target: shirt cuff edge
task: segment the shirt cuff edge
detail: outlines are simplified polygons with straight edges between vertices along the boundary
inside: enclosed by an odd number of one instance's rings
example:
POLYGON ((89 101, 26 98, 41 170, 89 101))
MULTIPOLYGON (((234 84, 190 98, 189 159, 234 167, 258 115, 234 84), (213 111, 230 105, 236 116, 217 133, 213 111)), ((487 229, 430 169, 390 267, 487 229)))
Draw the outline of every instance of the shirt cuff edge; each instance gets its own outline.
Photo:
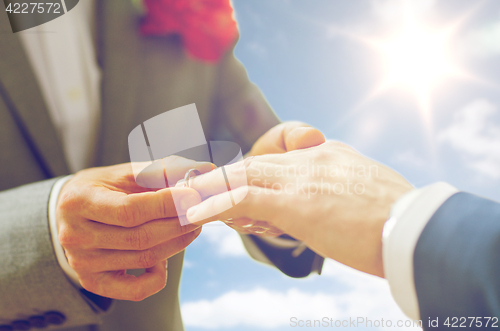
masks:
POLYGON ((58 239, 58 232, 56 219, 56 215, 57 203, 59 196, 61 190, 65 183, 71 179, 74 175, 69 175, 58 180, 54 185, 50 193, 49 202, 48 215, 51 238, 56 257, 58 262, 60 266, 63 270, 65 274, 73 284, 79 288, 81 287, 78 277, 76 273, 70 266, 65 255, 64 250, 58 239))

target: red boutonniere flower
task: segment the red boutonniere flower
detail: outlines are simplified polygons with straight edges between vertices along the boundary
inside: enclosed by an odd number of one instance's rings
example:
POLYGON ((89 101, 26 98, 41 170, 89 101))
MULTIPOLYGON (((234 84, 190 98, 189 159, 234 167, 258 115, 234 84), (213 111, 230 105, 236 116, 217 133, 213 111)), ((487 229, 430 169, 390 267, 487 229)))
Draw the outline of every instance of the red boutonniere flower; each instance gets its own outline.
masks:
POLYGON ((165 35, 174 33, 179 34, 187 52, 195 58, 210 62, 216 62, 232 45, 238 36, 237 24, 233 15, 233 10, 230 0, 144 0, 147 13, 141 25, 141 32, 146 35, 165 35))

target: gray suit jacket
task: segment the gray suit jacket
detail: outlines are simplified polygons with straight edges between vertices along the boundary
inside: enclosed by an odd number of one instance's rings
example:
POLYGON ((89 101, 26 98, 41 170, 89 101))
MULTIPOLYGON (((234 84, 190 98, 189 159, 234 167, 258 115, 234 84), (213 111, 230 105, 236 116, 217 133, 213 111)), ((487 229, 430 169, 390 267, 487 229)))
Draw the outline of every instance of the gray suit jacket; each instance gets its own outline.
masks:
MULTIPOLYGON (((78 327, 83 330, 182 330, 178 294, 183 257, 181 253, 169 259, 168 285, 161 292, 139 303, 115 301, 112 306, 110 299, 100 297, 73 287, 59 266, 52 247, 47 217, 48 198, 56 177, 69 174, 59 137, 50 119, 35 77, 17 36, 11 32, 3 3, 0 2, 0 285, 0 325, 22 325, 50 322, 48 329, 78 327)), ((279 121, 256 86, 249 81, 244 68, 230 51, 217 65, 208 65, 187 58, 177 37, 143 37, 138 32, 138 14, 129 0, 99 0, 97 7, 97 38, 98 61, 103 74, 102 89, 101 122, 95 150, 94 166, 110 165, 129 161, 127 141, 128 133, 140 123, 162 112, 191 103, 196 103, 208 140, 228 139, 236 142, 247 152, 256 139, 279 121)), ((286 273, 296 276, 306 276, 313 268, 312 260, 318 260, 312 251, 304 256, 302 266, 297 272, 272 249, 267 249, 268 258, 286 273)), ((259 243, 261 249, 266 245, 259 243)))

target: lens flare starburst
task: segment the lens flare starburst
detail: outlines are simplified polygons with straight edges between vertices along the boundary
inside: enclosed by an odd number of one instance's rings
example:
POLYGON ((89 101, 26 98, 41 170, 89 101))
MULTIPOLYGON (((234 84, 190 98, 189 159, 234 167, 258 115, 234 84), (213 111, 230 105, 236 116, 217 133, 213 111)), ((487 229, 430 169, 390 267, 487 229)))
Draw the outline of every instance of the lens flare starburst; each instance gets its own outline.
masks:
POLYGON ((448 44, 454 29, 446 28, 439 30, 429 30, 412 22, 407 24, 397 33, 385 39, 372 40, 371 44, 381 53, 383 60, 384 76, 377 89, 377 93, 394 88, 408 90, 415 95, 427 118, 429 110, 430 95, 437 86, 448 78, 461 75, 461 70, 453 63, 448 44))

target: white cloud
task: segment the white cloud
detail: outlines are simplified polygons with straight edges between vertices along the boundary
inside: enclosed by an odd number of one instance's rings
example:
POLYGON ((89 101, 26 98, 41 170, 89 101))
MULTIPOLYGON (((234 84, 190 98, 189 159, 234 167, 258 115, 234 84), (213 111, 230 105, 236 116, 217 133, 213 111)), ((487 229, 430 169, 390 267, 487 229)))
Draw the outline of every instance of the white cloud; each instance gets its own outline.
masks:
POLYGON ((500 126, 492 119, 498 112, 497 107, 488 101, 483 99, 479 99, 471 103, 455 114, 452 124, 438 135, 438 141, 451 145, 456 150, 464 155, 468 166, 480 172, 485 175, 495 179, 500 179, 500 126))
POLYGON ((486 57, 496 56, 500 55, 500 21, 487 24, 482 27, 472 31, 464 38, 464 51, 468 54, 473 56, 486 57))
POLYGON ((230 228, 224 224, 219 222, 203 225, 202 237, 210 243, 215 249, 218 254, 222 256, 247 256, 246 251, 240 238, 236 231, 230 228))
MULTIPOLYGON (((244 327, 264 329, 271 329, 290 325, 290 318, 295 317, 301 320, 320 320, 324 317, 340 320, 361 317, 368 318, 372 320, 389 319, 394 323, 398 320, 407 320, 392 299, 386 282, 373 276, 368 276, 330 260, 326 262, 323 277, 331 278, 333 285, 342 285, 346 291, 333 294, 325 287, 322 292, 310 293, 299 289, 293 288, 283 291, 260 288, 242 292, 238 291, 230 291, 212 300, 202 300, 184 303, 182 307, 183 318, 186 326, 208 329, 221 329, 233 327, 244 327)), ((393 326, 386 329, 399 330, 393 326)))

